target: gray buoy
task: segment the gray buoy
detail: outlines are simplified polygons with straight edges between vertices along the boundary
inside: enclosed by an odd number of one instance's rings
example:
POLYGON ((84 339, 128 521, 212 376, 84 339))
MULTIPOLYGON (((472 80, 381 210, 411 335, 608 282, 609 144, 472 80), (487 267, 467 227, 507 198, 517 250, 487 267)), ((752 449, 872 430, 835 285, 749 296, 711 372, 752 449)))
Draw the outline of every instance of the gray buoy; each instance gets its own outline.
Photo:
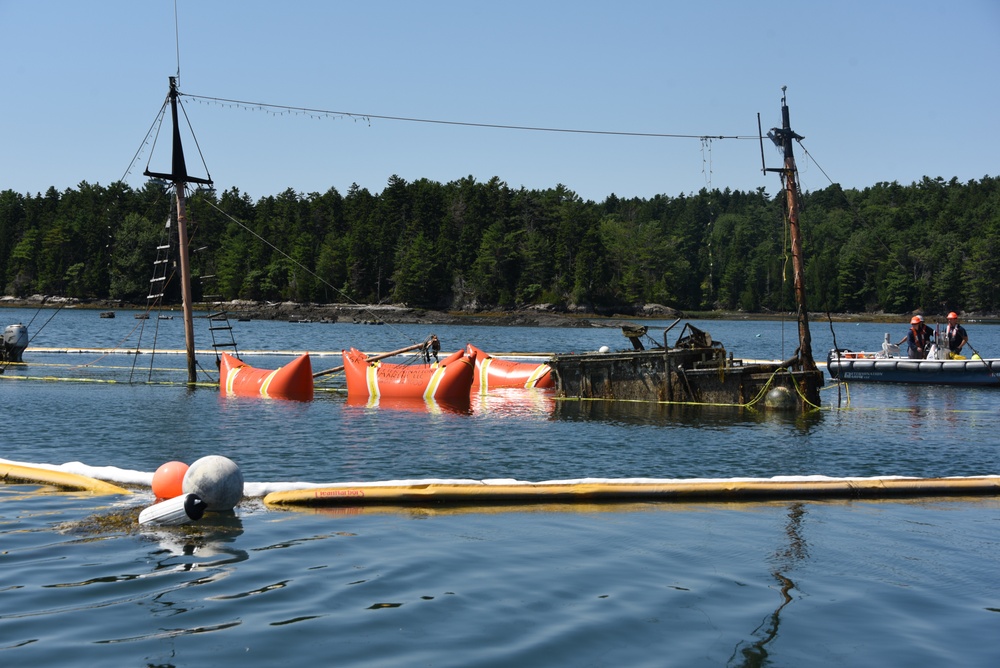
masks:
POLYGON ((205 502, 208 511, 231 511, 243 497, 244 479, 239 467, 231 460, 223 456, 211 455, 197 460, 190 466, 183 479, 182 487, 185 494, 195 494, 205 502))
POLYGON ((788 410, 796 408, 796 399, 792 392, 787 387, 775 387, 768 392, 765 398, 765 406, 770 409, 788 410))

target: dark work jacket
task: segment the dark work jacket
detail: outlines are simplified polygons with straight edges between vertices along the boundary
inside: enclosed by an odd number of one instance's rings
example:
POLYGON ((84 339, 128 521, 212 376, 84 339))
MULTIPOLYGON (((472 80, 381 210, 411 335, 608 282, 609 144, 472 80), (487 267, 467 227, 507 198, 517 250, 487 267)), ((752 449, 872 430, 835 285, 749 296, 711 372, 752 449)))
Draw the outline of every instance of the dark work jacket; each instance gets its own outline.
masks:
POLYGON ((949 337, 949 330, 946 329, 947 344, 950 351, 956 353, 956 354, 960 352, 961 344, 967 343, 967 334, 964 328, 959 323, 949 337))

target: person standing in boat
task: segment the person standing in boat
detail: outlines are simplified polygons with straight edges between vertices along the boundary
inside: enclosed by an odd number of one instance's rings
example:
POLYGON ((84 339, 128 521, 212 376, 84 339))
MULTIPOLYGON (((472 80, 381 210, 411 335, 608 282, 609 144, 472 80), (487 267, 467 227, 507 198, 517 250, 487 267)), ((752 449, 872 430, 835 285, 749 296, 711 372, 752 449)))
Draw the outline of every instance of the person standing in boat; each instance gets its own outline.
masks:
POLYGON ((908 357, 911 359, 923 359, 927 356, 933 336, 933 330, 924 323, 922 316, 918 315, 912 317, 910 322, 911 326, 906 335, 896 345, 902 345, 905 341, 908 346, 908 357))
POLYGON ((957 312, 950 312, 947 316, 948 323, 945 335, 945 339, 947 344, 950 355, 953 359, 960 358, 962 349, 968 342, 968 336, 966 331, 963 326, 959 324, 957 312))

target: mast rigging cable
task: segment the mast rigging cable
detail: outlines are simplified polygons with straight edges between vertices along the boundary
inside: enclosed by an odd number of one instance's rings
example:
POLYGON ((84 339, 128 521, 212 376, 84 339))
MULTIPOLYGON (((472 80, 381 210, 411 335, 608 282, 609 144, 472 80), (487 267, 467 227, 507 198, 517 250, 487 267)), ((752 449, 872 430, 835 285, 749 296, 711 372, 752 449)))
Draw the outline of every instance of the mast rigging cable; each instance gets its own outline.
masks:
POLYGON ((674 138, 708 140, 736 139, 740 140, 757 139, 757 136, 729 135, 707 135, 595 130, 471 122, 373 114, 299 107, 180 93, 188 98, 201 103, 235 106, 252 111, 258 110, 273 114, 304 114, 323 117, 344 117, 369 121, 373 119, 481 128, 560 133, 640 137, 659 138, 674 138))

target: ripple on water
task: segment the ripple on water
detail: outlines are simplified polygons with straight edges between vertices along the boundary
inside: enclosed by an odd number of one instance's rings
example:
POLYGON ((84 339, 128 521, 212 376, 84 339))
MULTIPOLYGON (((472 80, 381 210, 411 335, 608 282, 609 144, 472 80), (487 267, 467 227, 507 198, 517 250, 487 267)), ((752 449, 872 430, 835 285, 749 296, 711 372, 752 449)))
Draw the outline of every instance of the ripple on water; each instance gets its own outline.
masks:
POLYGON ((213 516, 206 524, 150 531, 136 527, 137 502, 105 506, 79 494, 27 494, 27 486, 0 486, 0 537, 5 578, 4 645, 18 664, 85 666, 143 662, 179 665, 272 665, 288 660, 292 647, 297 661, 320 662, 334 657, 344 665, 386 665, 402 661, 440 665, 637 665, 747 664, 765 657, 775 665, 829 664, 884 665, 900 658, 964 656, 971 665, 990 665, 998 650, 983 639, 996 620, 996 511, 995 500, 922 503, 783 502, 748 504, 657 504, 499 509, 341 509, 317 512, 267 511, 253 505, 234 517, 213 516))

